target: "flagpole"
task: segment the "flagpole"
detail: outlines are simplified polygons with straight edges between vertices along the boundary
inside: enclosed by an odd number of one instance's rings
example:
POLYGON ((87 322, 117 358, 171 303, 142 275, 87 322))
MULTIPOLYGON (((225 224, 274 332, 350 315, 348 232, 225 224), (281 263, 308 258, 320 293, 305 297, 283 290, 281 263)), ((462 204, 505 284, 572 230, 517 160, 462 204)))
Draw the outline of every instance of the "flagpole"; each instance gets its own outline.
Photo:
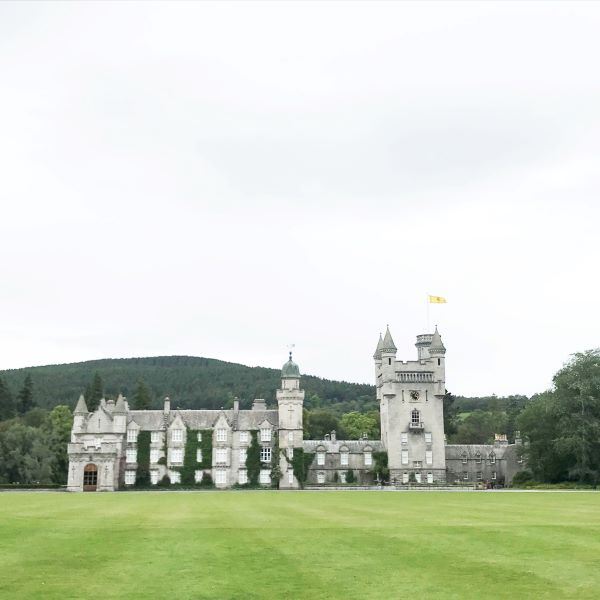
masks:
POLYGON ((426 307, 427 305, 426 312, 427 317, 426 322, 426 333, 429 333, 430 310, 429 304, 429 295, 427 295, 426 298, 426 307))

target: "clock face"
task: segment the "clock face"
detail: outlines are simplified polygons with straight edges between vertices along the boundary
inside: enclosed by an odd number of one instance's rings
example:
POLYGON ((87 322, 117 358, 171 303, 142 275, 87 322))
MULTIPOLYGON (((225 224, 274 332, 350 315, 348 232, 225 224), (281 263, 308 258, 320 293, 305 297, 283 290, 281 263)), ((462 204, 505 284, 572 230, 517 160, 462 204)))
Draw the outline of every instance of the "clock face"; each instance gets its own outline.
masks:
POLYGON ((410 390, 410 395, 411 399, 416 401, 417 400, 419 399, 419 392, 416 390, 412 390, 411 392, 410 390))

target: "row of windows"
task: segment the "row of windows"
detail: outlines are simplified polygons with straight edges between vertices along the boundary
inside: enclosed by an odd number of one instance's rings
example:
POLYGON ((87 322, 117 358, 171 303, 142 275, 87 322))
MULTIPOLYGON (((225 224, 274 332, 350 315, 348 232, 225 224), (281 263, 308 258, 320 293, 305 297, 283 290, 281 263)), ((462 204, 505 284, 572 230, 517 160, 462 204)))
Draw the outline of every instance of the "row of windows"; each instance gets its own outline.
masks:
MULTIPOLYGON (((228 448, 215 448, 215 464, 227 464, 228 448)), ((171 448, 171 463, 183 463, 183 448, 171 448)), ((260 461, 266 463, 270 463, 272 458, 272 449, 269 447, 263 447, 260 451, 260 461)), ((137 450, 134 448, 126 448, 126 463, 137 463, 137 450)), ((160 450, 153 447, 150 451, 150 463, 154 464, 158 463, 159 459, 160 450)), ((247 448, 239 448, 239 463, 245 463, 247 455, 247 448)), ((197 449, 196 460, 199 464, 203 460, 202 449, 197 449)), ((288 449, 288 458, 293 459, 293 449, 288 449)))
MULTIPOLYGON (((483 474, 480 470, 476 473, 476 477, 477 481, 482 481, 483 479, 483 474)), ((469 479, 469 472, 467 471, 463 471, 463 480, 468 481, 469 479)), ((497 478, 497 473, 498 472, 494 471, 491 474, 491 480, 496 480, 497 478)))
MULTIPOLYGON (((260 442, 270 442, 272 438, 272 430, 268 428, 264 428, 260 430, 260 442)), ((222 428, 215 430, 216 442, 226 442, 228 430, 222 428)), ((173 429, 171 432, 171 438, 172 442, 183 442, 183 429, 173 429)), ((137 442, 138 430, 130 428, 127 432, 127 442, 133 443, 137 442)), ((250 431, 239 431, 239 439, 240 443, 249 443, 250 439, 250 431)), ((160 443, 162 431, 151 431, 151 443, 160 443)), ((294 432, 288 432, 288 443, 294 444, 294 432)), ((197 440, 202 442, 202 433, 197 433, 197 440)))
MULTIPOLYGON (((409 465, 409 454, 408 450, 401 450, 401 465, 409 465)), ((425 455, 425 465, 432 465, 433 461, 432 450, 426 450, 425 455)), ((413 466, 418 467, 422 466, 422 461, 413 461, 413 466)))
MULTIPOLYGON (((402 472, 402 483, 404 484, 409 483, 410 477, 408 472, 402 472)), ((429 485, 433 483, 433 472, 426 472, 426 481, 429 485)), ((420 472, 414 473, 416 483, 422 483, 422 476, 420 472)))
MULTIPOLYGON (((340 452, 340 466, 349 466, 349 452, 340 452)), ((372 466, 373 463, 372 458, 372 452, 363 452, 365 466, 372 466)), ((325 465, 326 452, 317 452, 317 465, 321 466, 325 465)), ((292 458, 292 456, 289 457, 292 458)))
MULTIPOLYGON (((402 434, 401 432, 401 444, 403 445, 407 445, 408 443, 408 434, 407 432, 403 432, 402 434)), ((424 435, 426 444, 431 444, 432 442, 432 436, 431 432, 425 432, 424 435)), ((420 422, 416 421, 415 424, 420 422)))
MULTIPOLYGON (((215 471, 215 483, 219 485, 227 485, 227 471, 221 469, 215 471)), ((265 485, 270 485, 271 481, 271 470, 262 469, 259 474, 259 483, 265 485)), ((136 471, 132 470, 125 470, 125 485, 134 485, 136 478, 136 471)), ((238 483, 244 485, 248 483, 247 470, 239 470, 238 475, 238 483)), ((172 484, 177 484, 181 482, 181 475, 177 472, 171 472, 170 478, 172 484)), ((150 471, 151 483, 157 485, 159 475, 157 470, 150 471)), ((195 481, 198 483, 202 481, 203 475, 203 470, 195 470, 195 481)), ((288 471, 288 483, 293 484, 294 480, 293 471, 288 471)))
MULTIPOLYGON (((496 460, 496 456, 494 452, 491 452, 488 456, 488 457, 490 464, 495 464, 496 460)), ((481 453, 477 452, 475 455, 475 462, 479 464, 482 463, 482 457, 481 453)), ((466 452, 463 452, 461 456, 463 464, 467 464, 468 460, 468 456, 466 452)))

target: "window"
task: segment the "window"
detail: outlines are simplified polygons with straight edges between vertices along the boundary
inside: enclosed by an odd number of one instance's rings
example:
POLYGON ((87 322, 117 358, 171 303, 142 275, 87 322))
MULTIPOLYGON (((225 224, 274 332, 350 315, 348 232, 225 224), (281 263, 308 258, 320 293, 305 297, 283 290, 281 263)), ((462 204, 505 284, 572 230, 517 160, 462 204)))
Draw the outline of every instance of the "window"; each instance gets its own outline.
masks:
POLYGON ((292 469, 288 470, 288 483, 289 485, 293 485, 294 481, 294 474, 292 469))
POLYGON ((174 463, 182 463, 183 461, 183 450, 180 448, 173 448, 175 449, 171 449, 171 462, 174 463))
POLYGON ((269 484, 271 483, 270 470, 266 470, 264 469, 260 471, 259 480, 260 484, 269 484))
POLYGON ((403 472, 402 477, 402 483, 404 484, 408 483, 409 479, 409 475, 407 472, 403 472))
POLYGON ((101 448, 102 440, 101 438, 95 438, 94 444, 96 448, 101 448))
POLYGON ((294 443, 294 433, 293 431, 289 431, 288 434, 288 443, 291 447, 294 443))
POLYGON ((152 431, 151 434, 151 443, 160 443, 161 439, 161 432, 159 431, 152 431))
POLYGON ((421 468, 422 466, 422 461, 413 461, 413 466, 416 468, 421 468))
POLYGON ((156 485, 158 482, 158 471, 156 470, 152 470, 150 473, 151 483, 152 485, 156 485))
POLYGON ((181 474, 178 472, 172 472, 170 477, 172 485, 173 484, 177 484, 181 483, 181 474))
POLYGON ((287 453, 289 461, 293 459, 294 452, 294 448, 288 448, 287 453))
POLYGON ((407 465, 408 463, 408 450, 402 450, 401 453, 401 462, 403 465, 407 465))
POLYGON ((194 475, 194 479, 196 483, 200 483, 202 481, 203 475, 203 470, 195 470, 194 475))
POLYGON ((431 444, 432 442, 432 436, 431 432, 426 432, 425 435, 425 443, 427 444, 431 444))
POLYGON ((481 453, 477 452, 475 456, 476 460, 476 463, 481 464, 482 460, 481 457, 481 453))
POLYGON ((489 460, 490 464, 495 464, 496 462, 496 456, 494 452, 491 452, 489 456, 489 460))
POLYGON ((150 463, 154 464, 158 462, 159 458, 159 449, 153 448, 150 451, 150 463))
POLYGON ((226 475, 227 475, 226 471, 224 470, 217 470, 215 474, 215 483, 218 485, 226 485, 227 481, 226 475))
POLYGON ((418 472, 416 473, 415 474, 415 479, 417 483, 421 483, 421 474, 422 473, 418 472))
POLYGON ((131 443, 135 443, 137 440, 137 430, 133 429, 129 429, 128 431, 127 429, 127 442, 131 443))
POLYGON ((203 433, 199 432, 197 434, 197 441, 200 442, 202 441, 202 434, 203 433))
POLYGON ((227 460, 227 449, 225 448, 219 448, 215 449, 215 460, 216 464, 226 464, 227 460))
POLYGON ((136 471, 132 470, 126 470, 125 473, 125 484, 128 485, 133 485, 135 484, 136 476, 136 471))
POLYGON ((428 484, 432 484, 433 482, 433 474, 432 472, 428 472, 427 475, 427 482, 428 484))
POLYGON ((203 459, 202 454, 202 449, 199 449, 198 447, 196 454, 196 462, 201 463, 203 459))
POLYGON ((469 479, 469 475, 467 471, 463 471, 463 480, 467 481, 469 479))
POLYGON ((325 465, 325 453, 323 452, 317 452, 317 465, 321 466, 325 465))
POLYGON ((129 463, 135 463, 137 458, 137 452, 135 448, 127 448, 126 453, 126 462, 129 463))
POLYGON ((348 466, 349 462, 348 458, 349 454, 348 452, 341 452, 340 455, 340 462, 341 466, 348 466))
POLYGON ((171 438, 173 442, 182 442, 183 440, 183 431, 180 429, 174 429, 171 434, 171 438))
POLYGON ((407 433, 401 433, 401 443, 404 445, 408 444, 408 438, 407 433))
POLYGON ((261 442, 267 442, 271 441, 271 429, 265 428, 264 428, 260 430, 260 438, 261 442))
POLYGON ((321 471, 317 473, 317 483, 321 484, 325 483, 325 472, 321 471))
POLYGON ((248 443, 249 439, 249 432, 247 431, 241 431, 239 435, 240 444, 241 443, 248 443))
POLYGON ((219 442, 226 442, 227 440, 227 430, 222 428, 216 430, 216 441, 219 442))
POLYGON ((364 465, 367 466, 371 466, 372 464, 372 453, 370 452, 365 452, 364 455, 364 465))
POLYGON ((425 453, 425 461, 427 465, 432 465, 433 463, 432 452, 431 450, 427 450, 425 453))
POLYGON ((247 471, 245 470, 239 470, 238 477, 238 482, 240 485, 244 485, 248 483, 247 475, 247 471))
POLYGON ((241 464, 245 464, 247 459, 247 449, 245 448, 240 448, 239 451, 239 463, 241 464))
POLYGON ((483 472, 479 471, 477 473, 477 479, 478 481, 482 481, 482 473, 483 472))
POLYGON ((270 447, 262 447, 260 451, 260 461, 263 462, 271 462, 271 452, 272 452, 270 447))
POLYGON ((491 479, 494 480, 498 479, 497 478, 497 474, 496 471, 493 471, 491 475, 491 479))
POLYGON ((468 460, 468 457, 466 452, 463 452, 461 456, 462 462, 462 464, 467 464, 468 460))
POLYGON ((419 425, 420 423, 420 412, 416 409, 414 409, 411 413, 411 424, 414 425, 419 425))
POLYGON ((342 471, 338 472, 339 482, 345 484, 346 482, 346 478, 347 472, 345 471, 342 471))

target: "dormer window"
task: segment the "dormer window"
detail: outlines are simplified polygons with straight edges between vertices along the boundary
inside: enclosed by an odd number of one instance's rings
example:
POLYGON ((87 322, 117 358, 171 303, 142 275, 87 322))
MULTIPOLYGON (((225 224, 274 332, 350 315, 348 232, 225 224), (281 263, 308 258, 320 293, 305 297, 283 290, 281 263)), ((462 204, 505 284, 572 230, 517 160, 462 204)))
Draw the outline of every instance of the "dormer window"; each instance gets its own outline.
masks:
POLYGON ((481 453, 477 452, 475 457, 476 459, 476 463, 480 464, 482 462, 481 457, 481 453))
POLYGON ((468 457, 466 452, 463 452, 461 456, 462 462, 462 464, 467 464, 468 460, 468 457))
POLYGON ((176 429, 172 430, 172 441, 175 442, 182 442, 183 440, 183 431, 180 429, 176 429))
POLYGON ((490 465, 491 464, 495 464, 496 462, 496 456, 494 452, 491 452, 489 456, 490 465))
POLYGON ((271 440, 271 429, 267 428, 263 428, 260 430, 260 434, 261 442, 270 442, 271 440))
POLYGON ((133 429, 129 429, 127 432, 127 442, 131 443, 135 443, 137 440, 137 430, 133 429))
POLYGON ((221 428, 216 430, 216 441, 219 442, 226 442, 227 440, 227 430, 223 428, 221 428))

